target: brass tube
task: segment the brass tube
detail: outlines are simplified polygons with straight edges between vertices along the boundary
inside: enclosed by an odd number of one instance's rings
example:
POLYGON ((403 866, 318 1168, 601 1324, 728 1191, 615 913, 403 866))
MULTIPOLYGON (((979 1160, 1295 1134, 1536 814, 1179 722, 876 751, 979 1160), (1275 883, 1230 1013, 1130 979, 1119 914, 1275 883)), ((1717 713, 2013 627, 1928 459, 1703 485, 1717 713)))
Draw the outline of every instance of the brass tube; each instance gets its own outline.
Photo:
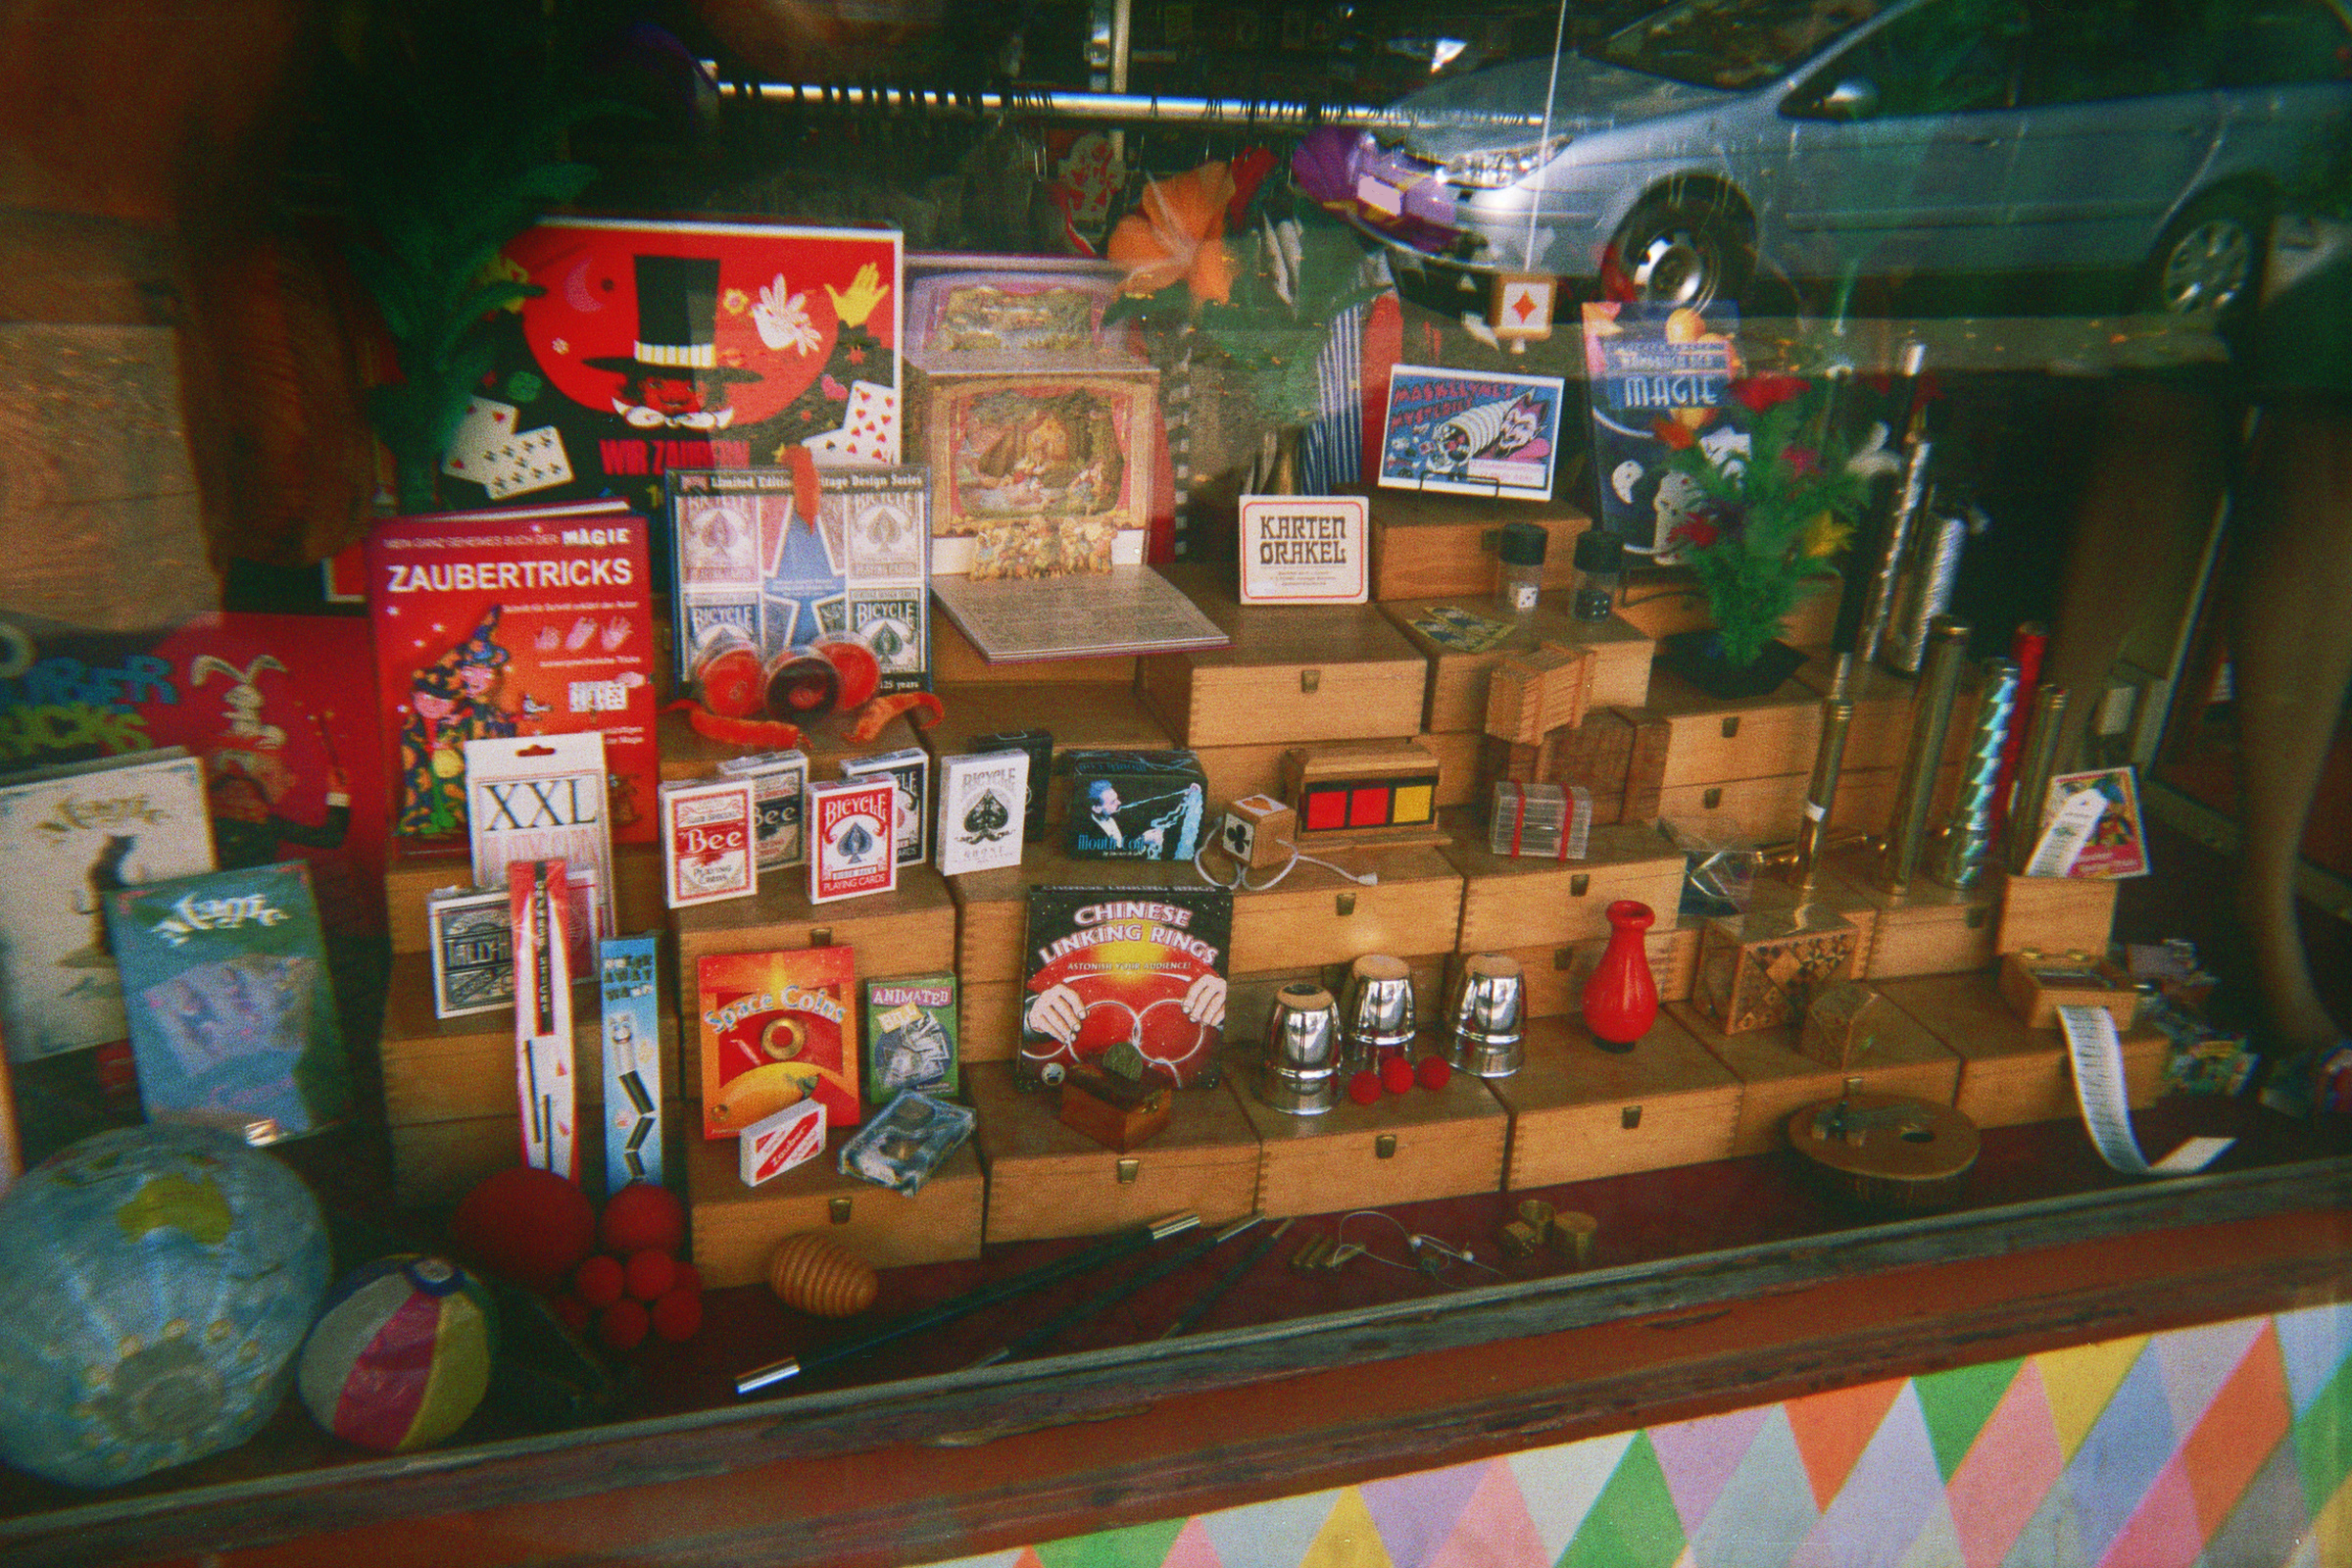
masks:
POLYGON ((1798 826, 1794 860, 1789 873, 1789 882, 1800 894, 1809 893, 1818 881, 1822 848, 1834 808, 1842 757, 1854 710, 1851 699, 1833 693, 1822 702, 1823 729, 1808 789, 1804 814, 1798 826))
POLYGON ((2008 811, 2007 864, 2012 874, 2024 874, 2040 835, 2043 807, 2065 727, 2070 694, 2064 686, 2046 684, 2038 688, 2008 811))
POLYGON ((1932 625, 1925 668, 1911 708, 1911 734, 1901 772, 1881 880, 1887 892, 1898 895, 1907 892, 1923 852, 1936 779, 1964 667, 1970 627, 1954 618, 1938 616, 1932 625))
POLYGON ((1994 811, 1994 796, 2004 745, 2013 715, 2019 680, 2019 666, 2008 659, 1993 659, 1984 664, 1977 710, 1956 800, 1933 850, 1929 875, 1939 884, 1963 892, 1979 884, 1989 853, 1994 811))

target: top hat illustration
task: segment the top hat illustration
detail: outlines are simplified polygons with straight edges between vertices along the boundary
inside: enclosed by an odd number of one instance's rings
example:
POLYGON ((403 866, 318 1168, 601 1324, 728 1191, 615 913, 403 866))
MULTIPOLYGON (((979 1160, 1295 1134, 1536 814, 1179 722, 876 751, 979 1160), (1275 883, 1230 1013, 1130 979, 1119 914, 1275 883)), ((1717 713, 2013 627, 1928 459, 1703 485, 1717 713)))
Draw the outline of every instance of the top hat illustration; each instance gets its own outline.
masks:
POLYGON ((634 259, 638 315, 637 334, 632 355, 592 358, 584 362, 593 368, 622 372, 631 378, 672 378, 707 383, 750 382, 764 379, 758 371, 717 364, 713 338, 719 261, 714 258, 635 255, 634 259))

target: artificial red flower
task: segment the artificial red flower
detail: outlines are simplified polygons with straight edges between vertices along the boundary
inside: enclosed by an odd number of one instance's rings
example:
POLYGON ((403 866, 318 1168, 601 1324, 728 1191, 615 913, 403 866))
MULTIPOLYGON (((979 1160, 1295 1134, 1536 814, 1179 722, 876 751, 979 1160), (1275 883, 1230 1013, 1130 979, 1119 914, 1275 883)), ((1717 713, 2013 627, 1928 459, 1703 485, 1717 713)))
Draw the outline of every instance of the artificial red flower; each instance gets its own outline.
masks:
POLYGON ((1774 372, 1734 381, 1730 388, 1731 395, 1751 412, 1760 415, 1783 403, 1803 395, 1811 388, 1806 378, 1780 372, 1774 372))
POLYGON ((1684 451, 1695 446, 1696 432, 1673 418, 1661 416, 1653 420, 1650 432, 1671 451, 1684 451))
POLYGON ((1783 462, 1792 476, 1810 477, 1819 473, 1821 469, 1819 453, 1813 448, 1791 445, 1785 448, 1782 455, 1783 462))
POLYGON ((1242 221, 1244 211, 1261 182, 1277 164, 1276 154, 1269 148, 1257 147, 1246 150, 1234 159, 1230 167, 1230 175, 1235 187, 1226 207, 1226 222, 1237 227, 1242 221))
POLYGON ((1234 191, 1227 165, 1213 161, 1184 174, 1147 183, 1139 207, 1120 220, 1107 245, 1108 258, 1127 270, 1121 291, 1134 296, 1150 296, 1181 280, 1188 283, 1195 302, 1228 303, 1234 265, 1223 241, 1226 206, 1234 191))
POLYGON ((1669 540, 1686 544, 1694 549, 1704 549, 1716 544, 1721 534, 1713 522, 1694 517, 1678 525, 1670 531, 1669 540))

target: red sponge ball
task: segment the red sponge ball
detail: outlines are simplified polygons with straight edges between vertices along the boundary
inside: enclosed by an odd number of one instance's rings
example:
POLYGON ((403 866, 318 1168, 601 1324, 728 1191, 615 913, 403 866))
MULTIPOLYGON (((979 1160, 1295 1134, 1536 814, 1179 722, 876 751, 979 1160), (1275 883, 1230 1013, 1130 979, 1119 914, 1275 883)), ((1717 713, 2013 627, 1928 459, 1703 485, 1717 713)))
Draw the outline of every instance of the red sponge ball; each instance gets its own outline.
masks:
POLYGON ((1381 1075, 1370 1069, 1363 1069, 1352 1075, 1347 1088, 1350 1100, 1361 1105, 1369 1105, 1377 1102, 1382 1095, 1381 1075))
POLYGON ((689 1339, 698 1332, 703 1320, 703 1308, 699 1291, 674 1288, 652 1305, 650 1316, 653 1332, 662 1340, 675 1343, 689 1339))
POLYGON ((624 1269, 618 1260, 604 1254, 595 1254, 582 1261, 573 1274, 573 1288, 580 1300, 589 1308, 600 1308, 610 1304, 623 1294, 625 1279, 624 1269))
POLYGON ((1453 1068, 1444 1055, 1432 1054, 1422 1058, 1416 1070, 1416 1076, 1421 1087, 1430 1091, 1443 1090, 1450 1080, 1453 1068))
POLYGON ((595 1210, 578 1187, 550 1171, 521 1166, 501 1171, 478 1184, 460 1203, 449 1225, 450 1241, 464 1260, 548 1295, 560 1290, 575 1266, 592 1251, 596 1228, 595 1210))
POLYGON ((628 1295, 644 1302, 651 1302, 669 1293, 675 1283, 675 1262, 666 1251, 649 1249, 632 1253, 625 1266, 625 1282, 628 1295))
POLYGON ((624 1351, 633 1348, 643 1341, 650 1327, 650 1315, 645 1305, 636 1299, 624 1297, 604 1309, 597 1319, 597 1332, 602 1343, 612 1349, 624 1351))
POLYGON ((683 1245, 686 1229, 686 1212, 680 1200, 666 1188, 651 1182, 635 1182, 621 1188, 607 1201, 598 1229, 603 1249, 623 1257, 651 1248, 673 1253, 683 1245))
POLYGON ((1403 1094, 1412 1088, 1416 1080, 1412 1061, 1399 1054, 1389 1057, 1382 1063, 1380 1070, 1380 1083, 1390 1094, 1403 1094))

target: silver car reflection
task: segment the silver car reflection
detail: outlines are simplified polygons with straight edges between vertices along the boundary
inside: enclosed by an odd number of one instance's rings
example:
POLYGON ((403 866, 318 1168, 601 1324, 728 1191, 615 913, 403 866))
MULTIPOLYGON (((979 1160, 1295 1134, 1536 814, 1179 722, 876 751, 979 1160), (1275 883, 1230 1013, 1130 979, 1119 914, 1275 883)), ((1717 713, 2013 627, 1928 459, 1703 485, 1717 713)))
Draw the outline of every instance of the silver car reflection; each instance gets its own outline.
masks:
POLYGON ((2339 0, 1682 0, 1575 52, 1554 61, 1535 59, 1435 84, 1396 106, 1420 120, 1383 172, 1427 174, 1407 210, 1451 220, 1460 237, 1431 254, 1380 232, 1404 262, 1474 273, 1521 269, 1611 283, 1648 302, 1698 305, 1740 294, 1759 266, 1793 279, 2041 270, 2133 270, 2136 307, 2217 314, 2250 302, 2281 195, 2352 108, 2352 26, 2339 0))

